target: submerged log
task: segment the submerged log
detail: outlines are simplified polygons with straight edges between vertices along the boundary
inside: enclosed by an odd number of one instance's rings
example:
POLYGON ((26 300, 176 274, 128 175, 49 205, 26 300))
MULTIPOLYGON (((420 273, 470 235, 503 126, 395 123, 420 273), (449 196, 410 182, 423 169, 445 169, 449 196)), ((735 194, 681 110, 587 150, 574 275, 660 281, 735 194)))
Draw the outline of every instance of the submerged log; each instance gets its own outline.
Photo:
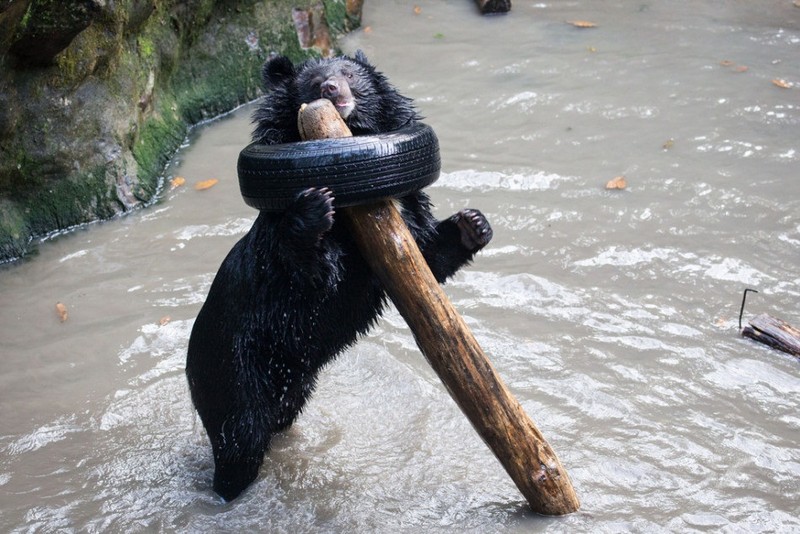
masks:
POLYGON ((507 13, 511 8, 511 0, 476 0, 481 13, 485 14, 507 13))
MULTIPOLYGON (((568 475, 553 450, 496 373, 492 365, 432 274, 416 243, 391 200, 380 200, 373 203, 342 209, 340 213, 348 219, 362 254, 383 283, 389 295, 408 324, 421 351, 478 433, 494 453, 535 512, 547 515, 564 515, 579 509, 579 501, 568 475)), ((350 132, 331 103, 324 100, 313 102, 301 109, 298 122, 303 139, 350 136, 350 132)))
POLYGON ((796 356, 800 356, 800 330, 780 319, 771 316, 767 314, 762 314, 749 321, 749 326, 744 327, 741 332, 743 337, 748 337, 769 346, 796 356))

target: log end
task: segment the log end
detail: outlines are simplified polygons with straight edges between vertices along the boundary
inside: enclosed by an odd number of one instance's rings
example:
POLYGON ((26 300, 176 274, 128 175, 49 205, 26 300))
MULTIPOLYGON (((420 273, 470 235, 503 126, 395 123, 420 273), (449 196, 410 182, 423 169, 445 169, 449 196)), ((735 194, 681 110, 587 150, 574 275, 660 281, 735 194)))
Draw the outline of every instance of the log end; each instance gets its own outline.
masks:
POLYGON ((741 336, 749 338, 792 355, 800 357, 800 330, 780 319, 764 314, 762 314, 749 321, 749 324, 742 329, 741 336))
POLYGON ((307 140, 331 138, 338 138, 351 137, 352 133, 331 101, 327 99, 319 99, 306 104, 302 104, 298 113, 298 129, 302 139, 307 140))

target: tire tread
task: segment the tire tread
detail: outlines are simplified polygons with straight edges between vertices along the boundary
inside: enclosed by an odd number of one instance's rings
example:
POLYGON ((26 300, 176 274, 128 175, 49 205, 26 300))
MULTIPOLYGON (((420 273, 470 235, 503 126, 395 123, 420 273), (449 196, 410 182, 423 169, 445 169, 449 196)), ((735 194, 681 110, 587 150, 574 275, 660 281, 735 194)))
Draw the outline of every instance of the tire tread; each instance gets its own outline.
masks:
POLYGON ((333 190, 335 207, 345 207, 385 198, 405 195, 431 184, 438 178, 441 164, 437 139, 432 129, 422 122, 385 134, 335 139, 327 139, 274 145, 250 144, 241 151, 237 167, 241 194, 248 205, 261 210, 280 211, 289 206, 300 192, 310 187, 327 187, 333 190))

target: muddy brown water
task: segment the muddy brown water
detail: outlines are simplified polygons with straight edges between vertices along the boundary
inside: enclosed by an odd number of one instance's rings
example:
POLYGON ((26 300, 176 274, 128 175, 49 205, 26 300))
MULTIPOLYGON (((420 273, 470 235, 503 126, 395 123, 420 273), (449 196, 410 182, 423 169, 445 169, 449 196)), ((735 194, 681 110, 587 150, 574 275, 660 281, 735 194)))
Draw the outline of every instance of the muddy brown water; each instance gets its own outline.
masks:
POLYGON ((511 481, 471 428, 417 349, 398 312, 390 309, 377 327, 322 374, 317 392, 294 428, 277 439, 258 480, 235 504, 223 504, 210 490, 213 460, 201 426, 192 413, 183 372, 189 330, 221 260, 256 215, 239 198, 235 159, 248 140, 250 106, 195 129, 165 174, 187 178, 187 185, 163 193, 158 203, 128 217, 71 231, 42 243, 37 254, 0 272, 0 530, 18 532, 192 531, 197 532, 537 532, 797 532, 800 528, 800 360, 738 337, 737 316, 742 289, 753 287, 744 318, 765 311, 800 326, 800 10, 787 0, 675 2, 625 1, 515 2, 508 17, 479 18, 471 1, 419 2, 419 15, 406 2, 368 1, 363 30, 345 41, 348 52, 360 48, 412 98, 440 137, 444 172, 430 192, 442 217, 466 205, 481 208, 494 224, 495 240, 446 290, 511 389, 561 457, 583 502, 580 512, 558 519, 531 514, 511 481), (625 191, 606 191, 604 183, 621 174, 628 180, 625 191), (564 21, 589 20, 598 27, 578 30, 564 21), (219 184, 198 192, 191 185, 213 177, 219 184), (55 302, 66 303, 69 319, 59 322, 55 302))

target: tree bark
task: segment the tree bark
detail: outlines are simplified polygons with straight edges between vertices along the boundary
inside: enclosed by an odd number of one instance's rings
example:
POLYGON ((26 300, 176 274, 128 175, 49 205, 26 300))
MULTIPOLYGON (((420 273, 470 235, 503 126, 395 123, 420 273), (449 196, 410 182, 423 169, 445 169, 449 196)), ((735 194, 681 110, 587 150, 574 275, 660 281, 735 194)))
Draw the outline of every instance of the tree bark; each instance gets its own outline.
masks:
MULTIPOLYGON (((381 200, 370 204, 343 209, 340 213, 348 219, 363 256, 382 281, 389 295, 413 332, 416 342, 432 367, 481 437, 497 457, 535 512, 547 515, 564 515, 579 509, 579 501, 568 475, 553 450, 499 377, 461 317, 457 313, 433 275, 399 213, 390 200, 381 200)), ((342 137, 350 133, 333 106, 326 99, 302 107, 298 122, 303 138, 342 137)))
POLYGON ((762 314, 749 321, 749 326, 742 328, 742 336, 750 338, 782 351, 786 352, 795 356, 800 356, 800 330, 780 319, 772 317, 767 314, 762 314))

